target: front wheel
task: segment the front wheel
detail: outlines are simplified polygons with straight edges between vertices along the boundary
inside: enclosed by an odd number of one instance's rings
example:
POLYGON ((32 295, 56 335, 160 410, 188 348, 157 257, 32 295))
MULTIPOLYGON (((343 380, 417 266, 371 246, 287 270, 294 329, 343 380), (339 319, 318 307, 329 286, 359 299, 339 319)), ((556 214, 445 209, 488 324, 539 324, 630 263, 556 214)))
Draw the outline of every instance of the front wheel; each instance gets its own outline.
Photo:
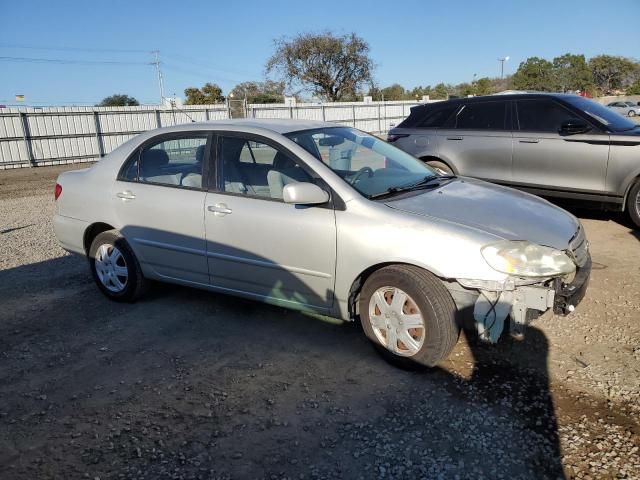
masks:
POLYGON ((364 332, 384 358, 400 367, 411 367, 417 365, 432 367, 447 357, 459 338, 459 328, 456 322, 457 309, 450 294, 437 278, 423 269, 406 265, 384 267, 371 275, 364 284, 360 297, 359 306, 360 318, 364 332))
POLYGON ((631 110, 628 112, 628 116, 630 117, 634 117, 636 114, 637 113, 633 110, 631 110))
POLYGON ((146 286, 146 281, 143 276, 138 262, 132 250, 124 238, 116 230, 104 231, 96 236, 91 245, 89 252, 89 261, 92 274, 95 281, 100 290, 109 298, 116 301, 131 302, 136 300, 143 292, 146 286))
POLYGON ((637 228, 640 228, 640 180, 637 180, 630 190, 628 195, 627 202, 627 208, 628 214, 630 218, 637 228))

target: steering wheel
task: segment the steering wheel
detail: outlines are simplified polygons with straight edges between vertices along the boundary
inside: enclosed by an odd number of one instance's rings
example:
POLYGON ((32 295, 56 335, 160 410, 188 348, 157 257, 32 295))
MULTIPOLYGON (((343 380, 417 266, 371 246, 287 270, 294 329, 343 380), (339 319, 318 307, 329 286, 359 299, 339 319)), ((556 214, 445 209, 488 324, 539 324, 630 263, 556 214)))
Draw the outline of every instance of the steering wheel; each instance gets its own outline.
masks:
POLYGON ((367 173, 369 178, 373 177, 374 173, 374 172, 371 167, 365 166, 358 170, 349 181, 350 185, 355 185, 365 173, 367 173))

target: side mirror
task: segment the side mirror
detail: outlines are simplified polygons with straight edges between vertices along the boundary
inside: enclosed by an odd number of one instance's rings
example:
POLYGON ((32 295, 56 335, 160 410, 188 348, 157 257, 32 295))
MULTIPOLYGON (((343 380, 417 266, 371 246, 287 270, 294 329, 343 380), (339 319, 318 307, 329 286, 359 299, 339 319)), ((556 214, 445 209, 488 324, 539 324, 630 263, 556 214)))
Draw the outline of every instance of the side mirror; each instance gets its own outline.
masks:
POLYGON ((325 203, 329 201, 329 194, 313 183, 303 182, 291 183, 284 186, 283 191, 283 199, 285 203, 304 205, 315 205, 325 203))
POLYGON ((591 130, 592 127, 586 122, 582 120, 578 119, 572 119, 562 123, 558 132, 562 135, 571 135, 585 133, 591 130))

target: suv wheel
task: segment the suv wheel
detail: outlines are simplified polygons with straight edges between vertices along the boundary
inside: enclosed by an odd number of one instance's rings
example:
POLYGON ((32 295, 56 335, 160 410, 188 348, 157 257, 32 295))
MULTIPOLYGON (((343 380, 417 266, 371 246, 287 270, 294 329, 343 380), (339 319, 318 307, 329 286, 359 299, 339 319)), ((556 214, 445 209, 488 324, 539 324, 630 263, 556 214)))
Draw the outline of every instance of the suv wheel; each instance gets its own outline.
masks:
POLYGON ((136 300, 143 292, 146 286, 146 281, 143 276, 138 262, 132 250, 124 238, 115 230, 101 232, 92 242, 89 253, 89 261, 92 274, 95 281, 102 293, 112 300, 130 302, 136 300))
POLYGON ((628 195, 627 202, 627 209, 629 216, 636 227, 640 228, 640 180, 637 180, 630 190, 628 195))
POLYGON ((360 297, 359 306, 360 318, 364 332, 384 358, 391 363, 404 368, 419 366, 434 366, 447 357, 459 338, 459 328, 456 322, 457 309, 449 292, 436 277, 424 270, 413 266, 398 265, 383 268, 371 275, 364 284, 360 297))

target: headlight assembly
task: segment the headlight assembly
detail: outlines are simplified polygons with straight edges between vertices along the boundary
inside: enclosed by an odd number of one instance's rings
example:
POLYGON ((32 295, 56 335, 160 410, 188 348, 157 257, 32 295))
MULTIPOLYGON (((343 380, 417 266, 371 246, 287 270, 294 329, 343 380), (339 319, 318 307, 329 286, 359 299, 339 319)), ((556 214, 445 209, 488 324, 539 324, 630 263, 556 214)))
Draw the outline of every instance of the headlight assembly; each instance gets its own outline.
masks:
POLYGON ((502 241, 484 246, 481 250, 483 257, 492 268, 500 272, 515 276, 526 277, 550 277, 569 274, 575 271, 575 263, 562 251, 552 248, 539 245, 526 241, 502 241))

